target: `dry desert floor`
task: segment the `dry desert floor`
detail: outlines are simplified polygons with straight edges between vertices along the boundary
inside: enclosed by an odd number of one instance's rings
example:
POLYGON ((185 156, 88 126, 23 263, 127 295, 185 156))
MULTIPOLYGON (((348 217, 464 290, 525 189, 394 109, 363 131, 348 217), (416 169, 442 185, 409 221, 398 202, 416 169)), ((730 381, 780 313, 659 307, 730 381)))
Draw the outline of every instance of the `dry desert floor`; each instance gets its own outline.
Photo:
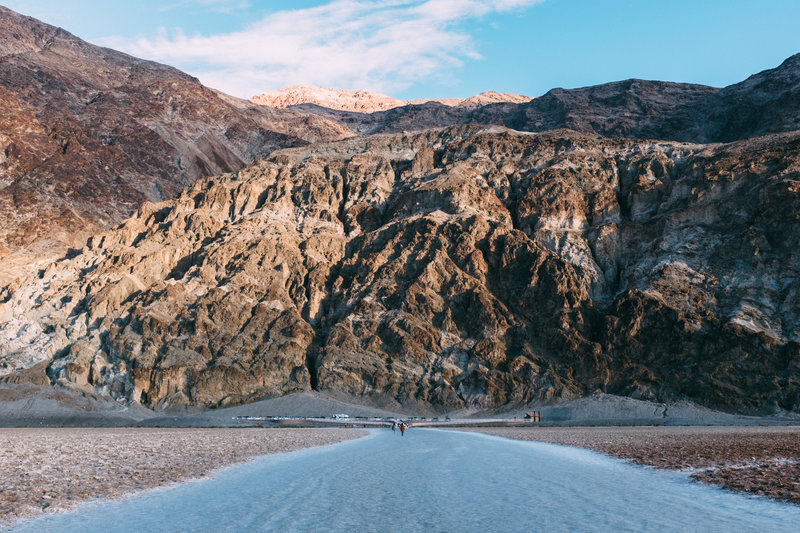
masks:
POLYGON ((0 526, 16 519, 30 517, 44 512, 69 508, 80 502, 100 498, 117 498, 141 490, 205 476, 216 469, 264 455, 335 443, 364 435, 363 431, 346 429, 282 429, 92 428, 69 429, 63 428, 0 428, 0 526))
POLYGON ((688 427, 651 427, 509 428, 483 428, 476 431, 514 439, 538 441, 586 448, 636 463, 665 469, 689 471, 692 479, 735 491, 766 496, 777 500, 800 504, 800 426, 760 427, 730 426, 714 427, 692 426, 688 427))

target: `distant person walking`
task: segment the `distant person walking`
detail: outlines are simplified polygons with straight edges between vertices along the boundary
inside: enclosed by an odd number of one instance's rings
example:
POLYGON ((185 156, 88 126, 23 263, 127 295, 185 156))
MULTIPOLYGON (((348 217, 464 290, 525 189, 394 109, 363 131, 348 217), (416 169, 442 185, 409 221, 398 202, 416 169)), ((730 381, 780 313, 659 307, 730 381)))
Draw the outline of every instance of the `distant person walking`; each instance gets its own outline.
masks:
POLYGON ((392 428, 393 434, 397 435, 396 434, 397 426, 397 422, 395 421, 393 421, 391 428, 392 428))
POLYGON ((401 432, 401 436, 404 436, 404 431, 406 430, 406 426, 402 421, 399 427, 401 432))

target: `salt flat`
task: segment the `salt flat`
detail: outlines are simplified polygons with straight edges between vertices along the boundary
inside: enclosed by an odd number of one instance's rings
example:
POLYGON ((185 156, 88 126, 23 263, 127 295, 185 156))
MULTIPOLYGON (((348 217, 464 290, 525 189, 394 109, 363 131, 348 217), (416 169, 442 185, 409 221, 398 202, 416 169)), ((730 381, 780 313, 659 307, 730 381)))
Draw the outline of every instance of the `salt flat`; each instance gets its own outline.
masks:
POLYGON ((774 499, 800 504, 800 426, 755 427, 751 426, 725 426, 651 427, 504 428, 481 428, 479 432, 514 439, 554 443, 591 449, 643 465, 690 472, 693 479, 735 491, 766 496, 774 499))
POLYGON ((401 531, 405 532, 430 531, 721 531, 794 532, 800 520, 800 507, 731 493, 691 483, 687 474, 644 468, 586 450, 536 442, 524 442, 471 433, 411 428, 403 437, 388 430, 374 430, 370 437, 329 446, 265 457, 244 465, 221 471, 211 478, 148 492, 119 501, 91 503, 65 514, 47 515, 19 525, 14 531, 47 532, 222 531, 401 531))
POLYGON ((339 429, 220 429, 152 428, 0 428, 0 525, 15 518, 33 516, 42 512, 64 509, 83 501, 106 498, 115 498, 141 490, 208 475, 213 470, 259 456, 330 444, 364 435, 363 431, 339 429))

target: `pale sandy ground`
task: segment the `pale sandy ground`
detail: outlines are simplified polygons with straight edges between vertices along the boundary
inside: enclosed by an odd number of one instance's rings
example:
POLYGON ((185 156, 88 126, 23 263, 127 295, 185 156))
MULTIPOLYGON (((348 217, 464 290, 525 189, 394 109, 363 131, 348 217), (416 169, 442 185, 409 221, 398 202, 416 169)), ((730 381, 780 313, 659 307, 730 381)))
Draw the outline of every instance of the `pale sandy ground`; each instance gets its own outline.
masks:
POLYGON ((729 490, 766 496, 777 500, 800 504, 800 426, 784 426, 762 427, 722 426, 710 427, 694 426, 690 427, 656 427, 484 428, 475 431, 514 439, 539 441, 586 448, 630 461, 639 464, 668 469, 690 471, 694 480, 720 486, 729 490))
POLYGON ((118 498, 140 490, 205 476, 214 470, 228 465, 244 462, 257 456, 331 444, 365 435, 363 431, 348 429, 270 429, 108 428, 9 428, 0 431, 0 527, 17 519, 34 516, 41 513, 68 508, 80 502, 100 498, 118 498))

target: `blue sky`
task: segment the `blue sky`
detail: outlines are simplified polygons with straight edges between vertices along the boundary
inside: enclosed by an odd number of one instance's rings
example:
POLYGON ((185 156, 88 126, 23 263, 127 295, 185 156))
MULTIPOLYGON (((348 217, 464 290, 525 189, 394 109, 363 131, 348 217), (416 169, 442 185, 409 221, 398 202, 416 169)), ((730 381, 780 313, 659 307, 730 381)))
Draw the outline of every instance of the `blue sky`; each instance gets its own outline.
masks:
POLYGON ((492 90, 537 96, 554 87, 579 87, 634 77, 722 86, 741 81, 751 74, 776 66, 800 49, 800 0, 328 0, 324 1, 188 0, 140 1, 61 0, 5 0, 6 7, 62 27, 84 39, 172 65, 199 77, 205 84, 244 98, 291 84, 308 83, 339 88, 376 90, 399 98, 460 97, 492 90))

